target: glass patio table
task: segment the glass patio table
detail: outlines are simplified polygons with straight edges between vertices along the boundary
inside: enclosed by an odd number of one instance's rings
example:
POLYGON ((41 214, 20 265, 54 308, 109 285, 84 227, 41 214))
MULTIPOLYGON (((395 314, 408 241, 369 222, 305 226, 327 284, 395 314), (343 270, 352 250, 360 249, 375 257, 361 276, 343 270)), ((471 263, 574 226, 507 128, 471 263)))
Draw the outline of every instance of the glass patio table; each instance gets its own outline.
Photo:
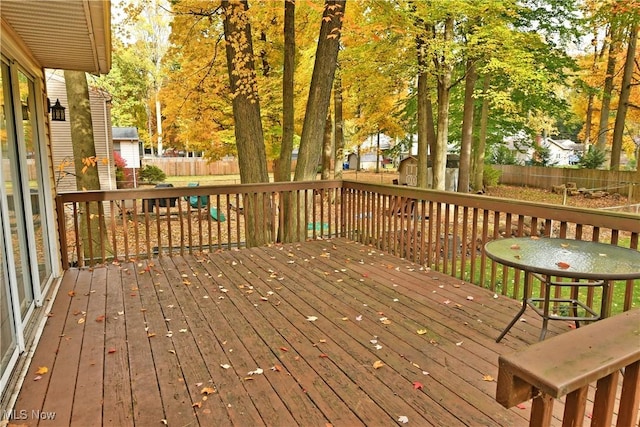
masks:
POLYGON ((525 272, 522 308, 495 341, 500 341, 524 313, 528 305, 544 319, 540 337, 541 341, 545 337, 549 320, 564 320, 575 321, 578 327, 580 321, 593 321, 607 317, 610 281, 640 279, 640 251, 597 242, 555 238, 538 238, 525 237, 499 239, 487 243, 484 248, 487 257, 503 265, 519 269, 525 272), (579 300, 578 288, 587 286, 602 288, 602 299, 599 313, 579 300), (530 297, 531 276, 538 278, 544 285, 544 295, 536 298, 530 297), (551 297, 551 291, 557 287, 572 287, 571 297, 551 297), (556 307, 561 304, 568 304, 573 314, 563 313, 557 314, 552 312, 552 306, 556 307), (574 279, 570 281, 553 281, 552 277, 574 279), (578 315, 578 308, 584 310, 584 315, 578 315))

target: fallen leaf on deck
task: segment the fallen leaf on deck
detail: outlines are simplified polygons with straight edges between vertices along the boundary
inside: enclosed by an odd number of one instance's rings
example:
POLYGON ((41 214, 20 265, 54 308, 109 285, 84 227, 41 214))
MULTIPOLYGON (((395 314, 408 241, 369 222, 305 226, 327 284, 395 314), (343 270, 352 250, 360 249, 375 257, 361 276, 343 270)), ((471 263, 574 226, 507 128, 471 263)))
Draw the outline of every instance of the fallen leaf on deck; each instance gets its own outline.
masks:
POLYGON ((409 422, 409 420, 407 416, 400 416, 397 421, 403 424, 405 424, 409 422))
POLYGON ((85 318, 80 318, 77 323, 79 324, 83 324, 85 322, 85 318))
POLYGON ((221 364, 220 366, 224 369, 229 369, 231 366, 228 364, 221 364))
POLYGON ((359 315, 355 317, 355 320, 358 321, 362 321, 363 316, 361 315, 359 315))
POLYGON ((570 246, 571 245, 564 243, 559 244, 562 246, 560 247, 566 248, 570 246))
POLYGON ((414 381, 413 384, 413 388, 417 390, 423 390, 424 385, 421 383, 417 381, 414 381))
POLYGON ((210 387, 205 387, 200 390, 201 394, 208 395, 215 393, 216 391, 214 388, 210 387))
POLYGON ((456 345, 457 346, 461 346, 463 343, 463 341, 459 341, 461 342, 457 342, 456 345))
POLYGON ((520 249, 520 246, 518 244, 514 244, 510 246, 510 249, 516 250, 520 249))
POLYGON ((383 348, 381 345, 377 344, 373 347, 377 350, 379 350, 383 348))
POLYGON ((280 347, 280 350, 284 352, 288 352, 289 351, 288 348, 284 347, 280 347))
POLYGON ((415 332, 419 335, 424 335, 428 333, 429 332, 425 329, 420 329, 415 332))
POLYGON ((330 357, 326 354, 323 353, 318 356, 321 358, 326 358, 330 357))
POLYGON ((72 290, 68 292, 68 294, 70 297, 74 297, 75 295, 75 291, 72 290))
POLYGON ((350 319, 348 317, 344 317, 340 320, 344 321, 348 321, 350 319))
POLYGON ((383 361, 378 360, 374 362, 372 366, 373 366, 374 369, 379 369, 386 365, 382 362, 383 361))
POLYGON ((47 373, 48 373, 48 368, 43 366, 44 367, 39 367, 37 371, 36 372, 37 375, 43 375, 47 373))
POLYGON ((280 372, 282 371, 282 367, 279 365, 274 365, 274 366, 270 368, 273 371, 280 372))
POLYGON ((319 318, 316 316, 307 316, 306 320, 312 322, 317 320, 319 318))
POLYGON ((263 369, 259 368, 257 368, 257 369, 253 371, 249 371, 248 374, 249 375, 259 375, 264 373, 263 369))
POLYGON ((116 352, 116 349, 114 348, 109 348, 108 350, 108 354, 112 354, 116 352))
POLYGON ((154 333, 148 333, 148 338, 154 337, 156 334, 154 333))
POLYGON ((483 381, 492 382, 496 379, 490 375, 483 375, 483 381))
POLYGON ((195 408, 201 408, 202 406, 202 402, 197 402, 193 404, 192 407, 195 408))
POLYGON ((571 266, 569 264, 561 261, 556 263, 557 266, 562 269, 567 269, 571 266))
POLYGON ((515 406, 519 409, 524 409, 522 410, 526 409, 526 406, 525 405, 521 403, 522 404, 518 404, 515 406))

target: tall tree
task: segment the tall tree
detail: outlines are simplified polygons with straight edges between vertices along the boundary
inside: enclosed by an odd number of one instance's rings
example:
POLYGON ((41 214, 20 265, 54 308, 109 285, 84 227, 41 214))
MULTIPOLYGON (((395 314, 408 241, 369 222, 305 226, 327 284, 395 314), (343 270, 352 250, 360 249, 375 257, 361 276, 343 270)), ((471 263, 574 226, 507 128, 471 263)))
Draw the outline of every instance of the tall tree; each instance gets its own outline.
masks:
POLYGON ((477 76, 475 62, 470 57, 467 61, 467 72, 465 80, 465 87, 463 113, 462 134, 460 153, 459 174, 457 191, 467 193, 470 187, 471 163, 471 155, 473 140, 473 126, 475 105, 474 104, 474 93, 477 76))
POLYGON ((480 128, 477 139, 474 140, 473 151, 472 188, 477 192, 484 192, 484 171, 487 131, 489 116, 489 106, 490 100, 489 96, 490 82, 490 77, 488 73, 483 76, 482 103, 480 119, 480 128))
POLYGON ((344 136, 343 127, 344 123, 343 118, 342 87, 342 80, 339 65, 334 83, 334 121, 335 125, 334 136, 334 179, 338 180, 342 179, 342 170, 344 159, 344 136))
POLYGON ((260 106, 255 71, 251 28, 248 15, 248 2, 244 0, 233 2, 229 0, 223 0, 225 44, 230 88, 233 95, 233 114, 235 122, 235 133, 241 179, 241 183, 256 183, 269 181, 266 163, 266 157, 263 132, 260 111, 260 106))
POLYGON ((609 118, 611 99, 613 94, 614 80, 614 75, 616 68, 616 59, 620 44, 620 33, 618 24, 615 20, 609 27, 608 40, 610 38, 606 71, 606 76, 602 93, 602 97, 600 113, 600 119, 598 131, 597 145, 596 146, 600 151, 604 151, 606 147, 607 135, 609 131, 609 118))
MULTIPOLYGON (((235 123, 235 133, 241 179, 241 183, 248 183, 269 182, 266 161, 266 156, 254 62, 253 46, 249 18, 247 14, 248 4, 246 0, 235 2, 223 0, 222 4, 224 16, 224 31, 230 88, 233 95, 233 112, 235 123)), ((244 202, 246 225, 248 231, 246 235, 247 246, 257 246, 262 245, 270 241, 269 230, 260 226, 261 218, 257 217, 258 208, 264 205, 260 197, 255 198, 245 195, 244 202)))
MULTIPOLYGON (((98 170, 98 160, 96 156, 89 92, 85 72, 64 70, 64 75, 69 107, 69 114, 74 165, 77 187, 80 191, 95 190, 100 190, 100 184, 98 170)), ((102 210, 102 205, 90 204, 90 212, 85 212, 81 218, 82 222, 81 230, 83 242, 82 247, 82 259, 88 258, 91 254, 95 257, 99 257, 105 240, 102 232, 106 227, 97 220, 88 221, 88 217, 105 218, 98 213, 102 210), (93 237, 90 241, 89 236, 93 237)))
POLYGON ((324 125, 330 101, 334 75, 337 65, 337 60, 340 43, 340 38, 345 8, 347 0, 326 0, 318 41, 312 77, 310 85, 306 111, 304 119, 299 152, 295 174, 295 179, 299 181, 316 179, 317 168, 323 141, 324 125))
POLYGON ((284 50, 283 73, 282 81, 283 87, 283 112, 282 125, 283 131, 279 157, 276 164, 277 166, 274 172, 274 181, 291 181, 291 164, 294 136, 294 127, 295 123, 294 118, 294 83, 295 61, 295 0, 284 0, 284 50))
POLYGON ((636 57, 636 47, 638 35, 638 24, 632 22, 628 37, 627 54, 623 73, 621 86, 615 123, 614 127, 610 167, 613 171, 619 169, 623 138, 625 130, 625 122, 631 90, 632 78, 636 57))
POLYGON ((442 45, 438 52, 434 53, 433 60, 435 64, 437 80, 438 108, 437 130, 435 150, 432 154, 433 188, 437 190, 445 190, 445 185, 448 138, 450 98, 453 65, 450 51, 448 45, 453 39, 453 33, 454 23, 453 16, 448 15, 444 18, 444 22, 441 39, 442 45))

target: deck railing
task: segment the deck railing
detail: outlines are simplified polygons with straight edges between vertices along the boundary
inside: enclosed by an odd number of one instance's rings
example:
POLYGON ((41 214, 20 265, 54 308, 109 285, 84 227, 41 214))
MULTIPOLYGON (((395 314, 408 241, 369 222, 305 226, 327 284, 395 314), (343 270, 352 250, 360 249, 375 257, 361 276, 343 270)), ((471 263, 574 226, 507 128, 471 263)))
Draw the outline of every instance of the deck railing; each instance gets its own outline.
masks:
MULTIPOLYGON (((491 262, 481 249, 486 242, 504 236, 549 236, 603 242, 635 249, 639 248, 640 220, 637 215, 464 194, 348 181, 316 181, 280 183, 64 193, 57 197, 59 222, 63 267, 83 266, 115 260, 228 249, 246 246, 247 239, 259 229, 268 230, 264 243, 275 243, 280 239, 288 221, 283 204, 288 197, 294 201, 296 235, 308 238, 346 237, 450 275, 490 289, 499 294, 516 299, 522 299, 524 274, 518 270, 491 262), (252 208, 255 221, 251 223, 248 208, 252 208)), ((607 302, 610 313, 618 313, 640 305, 640 295, 634 293, 634 281, 612 283, 611 301, 607 302)), ((584 297, 588 306, 600 306, 600 301, 591 288, 584 297)), ((543 291, 535 282, 532 287, 537 294, 543 291)))
MULTIPOLYGON (((547 236, 603 242, 635 249, 639 247, 640 219, 637 215, 494 198, 484 196, 426 190, 400 186, 378 185, 347 181, 319 181, 244 185, 167 188, 144 190, 97 191, 60 194, 57 198, 62 263, 65 268, 157 256, 198 252, 211 252, 245 246, 248 237, 259 230, 267 230, 263 243, 276 243, 283 234, 293 210, 296 235, 311 239, 345 237, 466 281, 491 289, 494 293, 522 300, 524 274, 519 270, 498 265, 485 256, 483 247, 486 242, 505 236, 547 236), (285 208, 285 200, 292 200, 289 210, 285 208)), ((611 300, 606 302, 608 313, 616 314, 640 306, 640 296, 634 292, 634 281, 612 282, 611 300)), ((624 399, 633 399, 637 413, 638 380, 633 385, 625 379, 624 399)), ((590 290, 581 296, 590 307, 600 307, 599 297, 590 290)), ((532 292, 541 293, 543 288, 534 284, 532 292)), ((636 362, 628 371, 637 376, 636 362)), ((595 407, 594 411, 609 410, 595 407)))

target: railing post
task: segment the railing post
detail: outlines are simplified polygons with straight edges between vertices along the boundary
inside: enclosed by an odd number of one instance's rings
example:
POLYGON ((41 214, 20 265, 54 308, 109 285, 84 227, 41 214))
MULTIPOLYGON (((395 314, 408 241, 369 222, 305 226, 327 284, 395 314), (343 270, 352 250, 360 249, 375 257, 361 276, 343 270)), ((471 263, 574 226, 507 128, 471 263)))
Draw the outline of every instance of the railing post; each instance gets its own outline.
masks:
POLYGON ((68 252, 67 237, 65 215, 64 209, 64 205, 61 200, 61 198, 58 194, 56 197, 56 207, 58 226, 59 241, 60 247, 61 262, 63 270, 67 270, 70 266, 69 263, 68 252))

